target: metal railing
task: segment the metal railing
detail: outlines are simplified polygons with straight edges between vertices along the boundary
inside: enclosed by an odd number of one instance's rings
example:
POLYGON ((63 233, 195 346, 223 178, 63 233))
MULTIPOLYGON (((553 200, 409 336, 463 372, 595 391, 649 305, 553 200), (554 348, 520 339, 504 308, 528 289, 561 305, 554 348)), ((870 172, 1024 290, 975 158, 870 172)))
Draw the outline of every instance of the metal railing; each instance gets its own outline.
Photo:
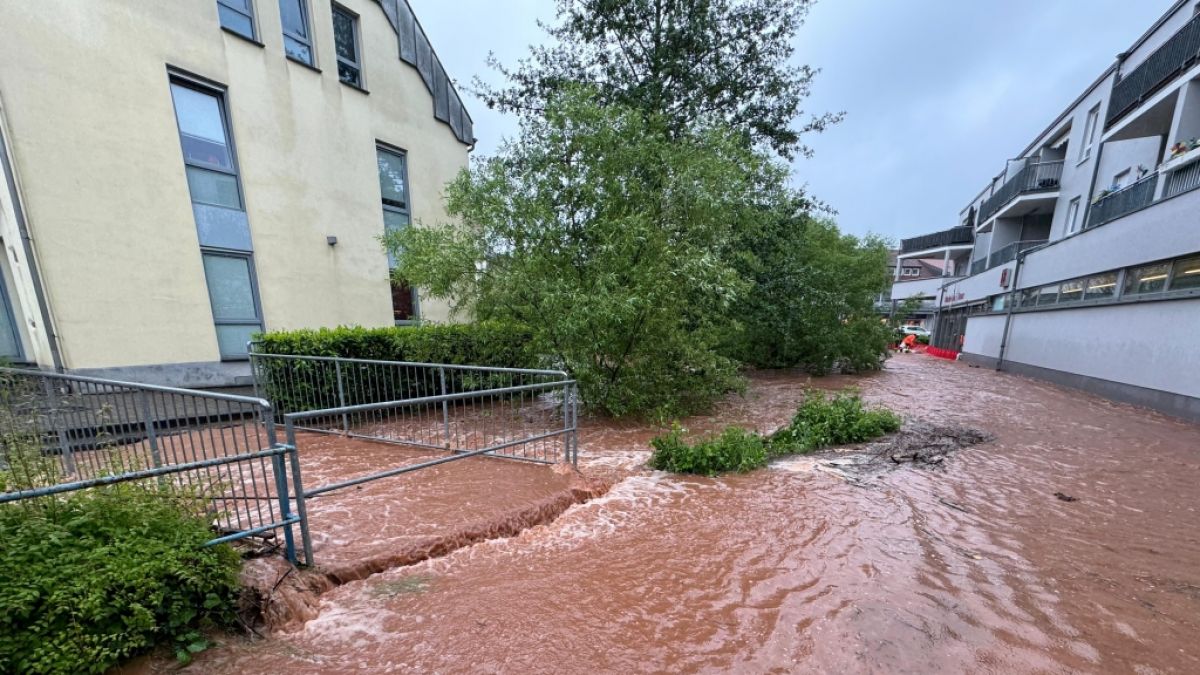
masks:
POLYGON ((970 272, 972 276, 983 272, 988 269, 988 258, 982 258, 974 261, 971 264, 970 272))
POLYGON ((1044 244, 1049 240, 1043 239, 1038 240, 1024 240, 1011 243, 1003 247, 989 256, 987 269, 991 269, 1015 260, 1019 253, 1044 244))
POLYGON ((970 227, 956 227, 947 230, 917 237, 901 240, 901 254, 954 245, 971 244, 974 242, 974 229, 970 227))
MULTIPOLYGON (((60 494, 132 481, 197 509, 216 532, 209 545, 256 536, 271 539, 281 529, 288 560, 296 562, 292 528, 303 519, 290 508, 288 462, 297 469, 295 448, 276 442, 272 406, 260 399, 21 369, 0 368, 0 499, 0 504, 52 498, 60 494)), ((293 472, 293 489, 300 491, 299 473, 293 472)))
POLYGON ((1196 62, 1200 54, 1200 16, 1191 20, 1136 68, 1119 79, 1114 85, 1106 118, 1106 127, 1113 124, 1196 62))
POLYGON ((1119 191, 1109 194, 1092 204, 1088 217, 1087 229, 1097 227, 1145 207, 1153 203, 1159 179, 1159 174, 1155 173, 1119 191))
POLYGON ((1169 198, 1200 187, 1200 162, 1194 162, 1168 174, 1164 188, 1163 198, 1169 198))
POLYGON ((1029 163, 1011 179, 1005 183, 988 199, 982 204, 980 212, 980 223, 988 220, 1004 206, 1021 194, 1055 190, 1059 189, 1064 163, 1061 159, 1056 161, 1029 163))

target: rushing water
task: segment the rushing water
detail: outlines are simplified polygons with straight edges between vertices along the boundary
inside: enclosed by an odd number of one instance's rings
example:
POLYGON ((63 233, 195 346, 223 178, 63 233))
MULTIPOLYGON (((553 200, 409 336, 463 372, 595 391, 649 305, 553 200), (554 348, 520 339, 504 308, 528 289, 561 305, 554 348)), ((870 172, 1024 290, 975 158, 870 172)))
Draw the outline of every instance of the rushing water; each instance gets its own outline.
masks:
MULTIPOLYGON (((681 478, 638 470, 650 430, 592 423, 584 431, 581 460, 585 471, 626 476, 602 497, 572 507, 552 522, 331 589, 321 597, 316 618, 261 643, 229 645, 203 656, 194 669, 228 673, 435 672, 589 673, 598 672, 1200 672, 1200 427, 1014 376, 912 355, 893 358, 884 374, 819 381, 821 387, 860 385, 866 397, 922 419, 973 426, 995 435, 996 441, 961 451, 937 470, 903 468, 856 485, 799 457, 747 475, 711 479, 681 478)), ((722 417, 765 429, 784 422, 808 379, 774 374, 756 379, 748 397, 723 408, 722 417)))

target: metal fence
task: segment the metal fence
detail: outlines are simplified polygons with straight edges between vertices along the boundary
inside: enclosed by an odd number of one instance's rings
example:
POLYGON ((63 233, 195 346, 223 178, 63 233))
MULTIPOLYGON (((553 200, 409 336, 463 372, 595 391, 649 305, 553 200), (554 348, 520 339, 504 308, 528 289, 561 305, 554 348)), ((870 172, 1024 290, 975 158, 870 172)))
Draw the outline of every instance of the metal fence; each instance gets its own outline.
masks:
POLYGON ((1122 217, 1147 206, 1153 203, 1159 179, 1159 174, 1155 173, 1116 192, 1109 194, 1092 204, 1088 217, 1086 228, 1090 229, 1107 223, 1122 217))
POLYGON ((1055 190, 1059 189, 1064 164, 1062 160, 1041 162, 1030 162, 1015 175, 996 190, 994 194, 982 204, 980 212, 980 222, 986 221, 1008 203, 1021 194, 1055 190))
POLYGON ((1002 265, 1016 259, 1017 255, 1027 250, 1046 244, 1048 240, 1044 239, 1037 240, 1025 240, 1013 242, 1003 247, 990 255, 988 259, 988 269, 1002 265))
POLYGON ((1114 85, 1105 125, 1112 125, 1193 64, 1200 58, 1200 16, 1192 19, 1133 70, 1121 76, 1114 85))
MULTIPOLYGON (((0 368, 0 504, 52 498, 56 495, 130 481, 197 509, 210 523, 215 535, 209 545, 256 536, 271 540, 281 531, 288 560, 296 561, 292 529, 302 518, 290 508, 288 468, 298 469, 295 448, 277 442, 273 412, 266 400, 21 369, 0 368)), ((291 487, 300 492, 299 473, 293 470, 291 487)))

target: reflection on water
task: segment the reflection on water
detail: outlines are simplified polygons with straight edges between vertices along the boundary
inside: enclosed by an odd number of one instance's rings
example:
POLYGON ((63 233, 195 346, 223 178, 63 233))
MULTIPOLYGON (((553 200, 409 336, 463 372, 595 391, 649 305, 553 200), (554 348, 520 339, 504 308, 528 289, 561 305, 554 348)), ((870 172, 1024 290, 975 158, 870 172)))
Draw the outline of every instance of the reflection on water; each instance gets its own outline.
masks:
MULTIPOLYGON (((791 459, 751 474, 709 480, 636 471, 652 431, 629 425, 587 424, 580 463, 589 470, 624 476, 605 496, 571 507, 553 522, 341 586, 322 596, 317 618, 261 644, 228 646, 203 656, 197 667, 206 672, 594 672, 729 671, 752 672, 1200 672, 1200 499, 1200 427, 1020 378, 913 355, 894 358, 878 376, 821 380, 825 388, 857 383, 867 398, 933 422, 974 426, 996 435, 996 441, 964 450, 935 470, 900 470, 879 476, 865 487, 847 481, 808 458, 791 459)), ((740 420, 765 430, 785 422, 807 379, 801 376, 775 374, 757 378, 747 399, 722 408, 723 421, 740 420)))

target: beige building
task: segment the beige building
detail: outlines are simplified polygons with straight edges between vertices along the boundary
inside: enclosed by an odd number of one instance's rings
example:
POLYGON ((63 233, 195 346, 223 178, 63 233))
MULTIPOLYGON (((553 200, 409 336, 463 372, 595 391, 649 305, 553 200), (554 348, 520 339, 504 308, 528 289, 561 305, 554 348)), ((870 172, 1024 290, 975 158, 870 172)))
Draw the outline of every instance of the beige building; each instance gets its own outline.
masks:
POLYGON ((378 240, 386 228, 445 221, 442 190, 466 164, 474 138, 472 121, 405 0, 87 0, 46 0, 34 3, 0 2, 0 242, 0 356, 45 367, 184 386, 235 384, 247 376, 246 342, 255 331, 447 319, 447 308, 389 283, 389 261, 378 240))

